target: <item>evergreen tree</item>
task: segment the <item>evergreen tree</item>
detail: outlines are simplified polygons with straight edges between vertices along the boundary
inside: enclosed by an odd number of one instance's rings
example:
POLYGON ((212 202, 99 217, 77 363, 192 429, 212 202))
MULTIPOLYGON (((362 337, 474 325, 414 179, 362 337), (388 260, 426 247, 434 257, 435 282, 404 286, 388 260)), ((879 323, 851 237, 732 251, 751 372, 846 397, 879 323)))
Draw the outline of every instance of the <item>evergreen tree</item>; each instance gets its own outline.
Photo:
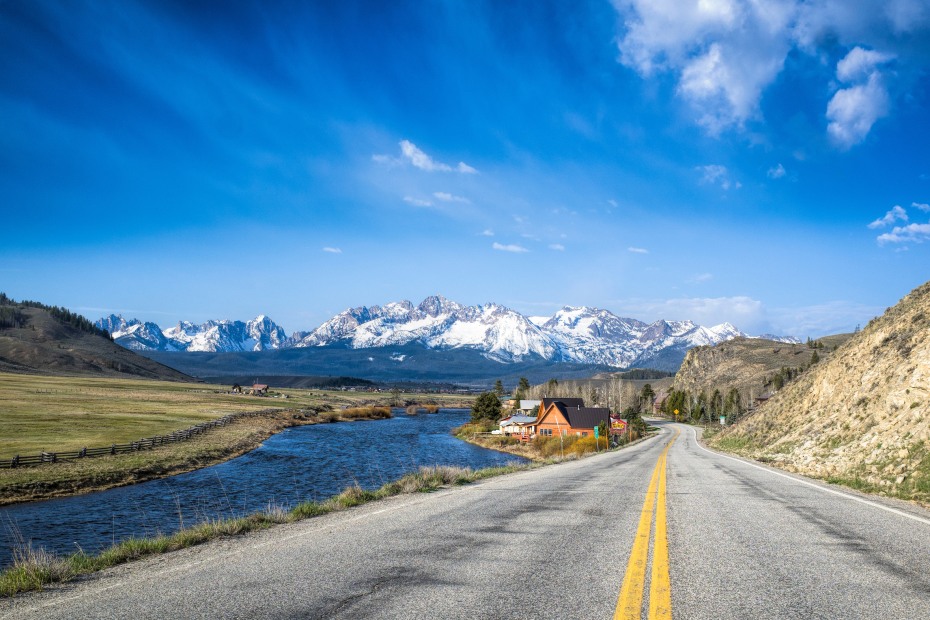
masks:
POLYGON ((471 412, 471 422, 490 421, 498 421, 501 417, 501 405, 500 400, 494 391, 481 393, 476 399, 471 412))
POLYGON ((505 392, 504 387, 501 380, 499 378, 494 385, 493 391, 497 396, 499 398, 503 396, 505 392))

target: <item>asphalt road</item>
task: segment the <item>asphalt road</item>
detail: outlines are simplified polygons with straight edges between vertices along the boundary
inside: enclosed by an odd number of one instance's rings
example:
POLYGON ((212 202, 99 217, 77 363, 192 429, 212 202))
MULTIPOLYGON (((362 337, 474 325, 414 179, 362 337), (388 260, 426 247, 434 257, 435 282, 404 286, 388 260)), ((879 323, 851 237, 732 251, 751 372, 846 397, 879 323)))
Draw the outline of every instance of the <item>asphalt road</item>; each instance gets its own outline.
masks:
MULTIPOLYGON (((643 509, 650 549, 655 549, 658 522, 667 518, 671 616, 678 619, 891 618, 930 619, 930 514, 902 503, 868 499, 751 463, 708 452, 698 445, 691 427, 665 424, 662 435, 621 451, 428 494, 401 497, 235 539, 224 540, 106 571, 92 578, 0 602, 0 618, 609 618, 615 616, 643 509), (655 510, 646 504, 647 489, 656 488, 660 470, 666 471, 666 488, 652 494, 655 510), (665 462, 659 458, 680 429, 665 462)), ((652 574, 647 570, 642 588, 642 615, 647 618, 652 574)), ((644 561, 661 566, 651 550, 644 561)))

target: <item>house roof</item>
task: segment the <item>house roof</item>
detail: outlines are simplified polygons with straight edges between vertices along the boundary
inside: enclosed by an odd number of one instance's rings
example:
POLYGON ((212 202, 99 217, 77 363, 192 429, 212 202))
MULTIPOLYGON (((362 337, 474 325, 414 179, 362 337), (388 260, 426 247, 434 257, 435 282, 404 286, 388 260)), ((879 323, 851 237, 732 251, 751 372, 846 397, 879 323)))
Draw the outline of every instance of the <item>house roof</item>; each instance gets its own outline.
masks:
POLYGON ((603 422, 609 422, 610 413, 608 408, 592 408, 583 406, 583 399, 574 398, 576 399, 543 399, 544 408, 543 411, 549 410, 550 406, 555 406, 566 420, 571 428, 593 428, 603 422), (569 406, 566 401, 573 403, 569 406))
POLYGON ((576 408, 585 406, 583 398, 542 398, 541 405, 543 410, 547 409, 552 403, 561 403, 566 407, 571 407, 576 408))
POLYGON ((563 412, 572 428, 593 428, 604 422, 609 423, 609 408, 588 408, 582 407, 580 408, 566 408, 563 412))
POLYGON ((524 424, 531 423, 535 422, 537 418, 533 416, 514 415, 500 421, 501 426, 506 423, 513 424, 524 424))
POLYGON ((265 384, 253 384, 252 389, 264 390, 268 389, 269 386, 265 384))

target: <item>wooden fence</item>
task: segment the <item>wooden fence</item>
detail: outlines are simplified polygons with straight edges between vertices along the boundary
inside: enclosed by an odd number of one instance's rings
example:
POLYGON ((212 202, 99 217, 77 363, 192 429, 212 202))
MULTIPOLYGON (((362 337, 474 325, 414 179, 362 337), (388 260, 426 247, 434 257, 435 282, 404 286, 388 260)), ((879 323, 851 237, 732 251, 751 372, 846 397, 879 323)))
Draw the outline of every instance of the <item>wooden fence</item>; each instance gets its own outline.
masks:
POLYGON ((127 444, 113 444, 107 447, 89 448, 85 447, 78 451, 64 452, 43 452, 39 455, 15 456, 9 459, 0 459, 0 468, 13 468, 69 460, 127 453, 150 449, 167 444, 185 441, 202 434, 213 428, 227 425, 243 417, 256 417, 270 413, 283 411, 280 409, 265 409, 260 411, 250 412, 241 412, 227 415, 217 419, 164 435, 141 439, 127 444))

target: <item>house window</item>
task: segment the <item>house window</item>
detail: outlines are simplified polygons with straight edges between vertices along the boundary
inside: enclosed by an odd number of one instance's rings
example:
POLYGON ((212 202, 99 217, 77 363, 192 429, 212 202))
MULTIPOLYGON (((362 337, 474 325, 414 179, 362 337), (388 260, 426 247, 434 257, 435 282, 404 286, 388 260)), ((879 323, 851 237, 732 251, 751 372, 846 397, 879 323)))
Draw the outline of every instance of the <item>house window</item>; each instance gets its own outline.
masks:
POLYGON ((551 437, 552 435, 552 429, 541 429, 540 433, 544 436, 551 437))
POLYGON ((588 433, 586 432, 582 432, 581 435, 583 437, 587 437, 588 435, 588 433))

